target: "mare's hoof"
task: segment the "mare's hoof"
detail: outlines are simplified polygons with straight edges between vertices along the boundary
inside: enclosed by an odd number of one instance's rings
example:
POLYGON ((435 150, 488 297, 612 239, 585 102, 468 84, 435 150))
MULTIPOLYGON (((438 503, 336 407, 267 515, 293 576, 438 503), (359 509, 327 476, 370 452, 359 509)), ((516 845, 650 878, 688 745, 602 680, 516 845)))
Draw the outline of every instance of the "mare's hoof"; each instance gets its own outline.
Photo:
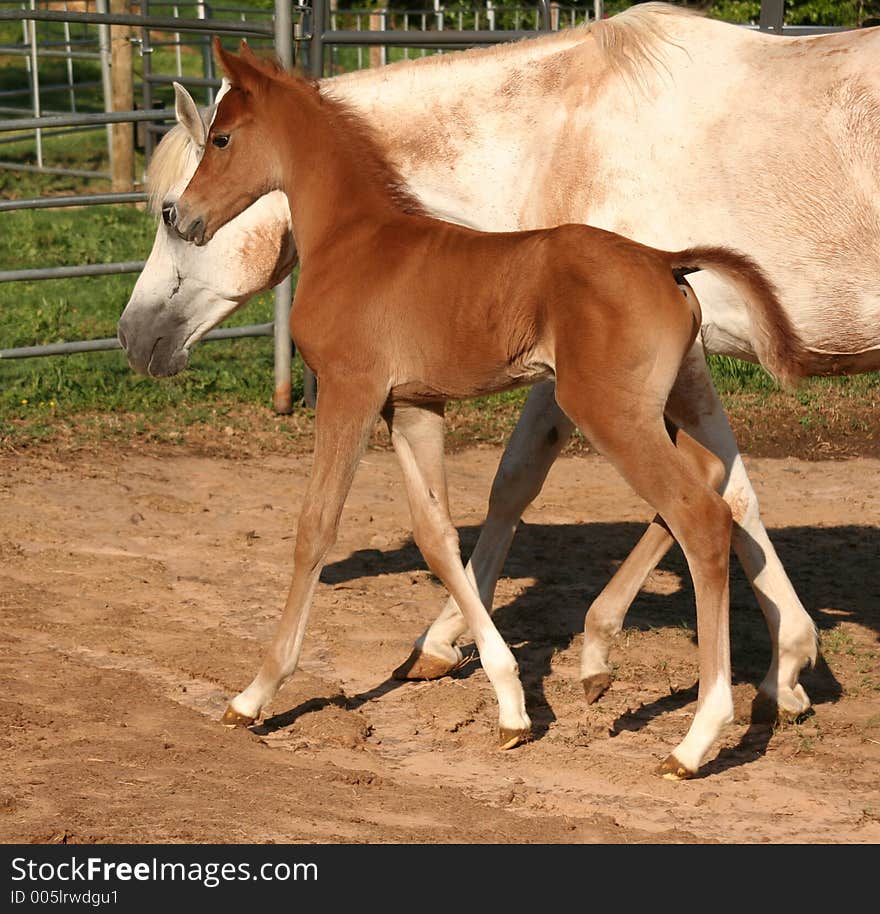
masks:
POLYGON ((225 726, 230 727, 246 727, 254 723, 255 718, 239 713, 229 704, 220 722, 225 726))
POLYGON ((791 702, 792 707, 786 706, 759 689, 752 702, 751 711, 751 723, 756 724, 774 725, 778 723, 792 723, 800 721, 811 714, 811 708, 805 694, 802 703, 793 694, 791 702))
POLYGON ((674 780, 684 780, 692 777, 697 773, 691 771, 678 761, 673 753, 658 767, 658 774, 667 779, 674 780))
POLYGON ((610 687, 612 683, 612 677, 610 673, 598 673, 584 678, 582 681, 587 703, 592 704, 596 702, 610 687))
POLYGON ((509 728, 499 727, 499 750, 507 750, 512 748, 531 739, 531 728, 509 728))
POLYGON ((407 660, 392 672, 392 677, 397 680, 430 680, 437 679, 449 674, 458 668, 463 662, 459 653, 457 660, 452 660, 424 652, 415 647, 407 660))

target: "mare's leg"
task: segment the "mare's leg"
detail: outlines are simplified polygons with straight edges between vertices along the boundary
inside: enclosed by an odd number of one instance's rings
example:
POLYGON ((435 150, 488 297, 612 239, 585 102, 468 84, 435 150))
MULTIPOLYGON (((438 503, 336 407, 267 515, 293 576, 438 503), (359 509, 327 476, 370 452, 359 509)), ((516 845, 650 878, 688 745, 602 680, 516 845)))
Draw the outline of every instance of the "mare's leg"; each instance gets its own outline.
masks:
MULTIPOLYGON (((612 681, 612 671, 608 658, 614 640, 621 630, 626 612, 651 573, 675 540, 663 520, 658 514, 610 581, 592 603, 586 615, 581 663, 581 678, 588 703, 593 703, 608 689, 612 681)), ((667 421, 667 430, 678 451, 691 466, 697 476, 716 491, 723 483, 725 475, 724 466, 718 458, 677 427, 667 421)))
POLYGON ((294 557, 293 577, 285 607, 277 630, 256 677, 248 687, 231 701, 223 717, 223 723, 230 725, 250 725, 282 685, 296 670, 313 596, 327 555, 335 541, 341 512, 352 483, 363 448, 384 400, 385 393, 375 390, 369 382, 359 385, 350 382, 340 385, 329 379, 322 382, 317 408, 315 450, 310 480, 300 513, 294 557))
MULTIPOLYGON (((571 435, 574 426, 556 404, 553 382, 545 382, 532 387, 522 414, 503 455, 492 486, 487 517, 467 567, 467 574, 478 590, 483 604, 491 610, 496 585, 522 514, 541 489, 551 466, 571 435)), ((431 679, 446 675, 461 662, 462 654, 454 642, 467 631, 467 625, 454 597, 450 596, 440 615, 418 639, 410 656, 394 673, 397 678, 431 679)))
POLYGON ((397 406, 385 412, 393 444, 402 469, 412 512, 414 538, 432 572, 441 580, 461 609, 465 624, 473 634, 484 669, 494 688, 499 702, 500 748, 509 748, 528 738, 530 727, 516 661, 495 627, 470 577, 466 573, 461 561, 458 535, 449 513, 443 454, 443 421, 442 410, 412 406, 397 406))
POLYGON ((568 372, 557 362, 559 378, 556 397, 564 410, 607 458, 611 460, 635 491, 656 509, 680 544, 685 555, 694 584, 697 612, 698 652, 700 673, 696 715, 686 737, 659 768, 663 775, 679 779, 694 774, 723 726, 733 719, 729 640, 729 560, 731 529, 731 511, 721 497, 708 485, 671 441, 647 384, 641 390, 634 384, 626 384, 624 397, 618 390, 595 383, 589 396, 601 409, 587 403, 583 395, 589 381, 575 370, 568 372))
MULTIPOLYGON (((797 596, 761 521, 757 500, 725 414, 706 367, 704 352, 699 342, 694 345, 683 366, 666 411, 681 427, 723 460, 727 474, 721 493, 731 506, 735 523, 733 537, 734 549, 755 592, 768 628, 772 644, 771 666, 758 691, 769 705, 783 712, 797 714, 809 708, 810 701, 798 679, 801 668, 816 661, 817 647, 815 626, 797 596)), ((569 437, 572 426, 555 403, 550 383, 535 386, 501 462, 492 490, 487 518, 468 568, 488 606, 521 514, 540 490, 549 469, 569 437)), ((434 678, 446 674, 460 662, 461 654, 453 642, 467 630, 454 599, 450 598, 439 617, 418 640, 411 656, 394 674, 402 678, 434 678)), ((617 572, 631 578, 645 580, 673 542, 660 527, 652 525, 632 562, 617 572)), ((635 594, 630 582, 620 581, 617 610, 620 626, 635 594)), ((583 676, 607 673, 601 663, 591 668, 588 660, 583 676)), ((612 604, 605 598, 605 613, 607 625, 612 604)))

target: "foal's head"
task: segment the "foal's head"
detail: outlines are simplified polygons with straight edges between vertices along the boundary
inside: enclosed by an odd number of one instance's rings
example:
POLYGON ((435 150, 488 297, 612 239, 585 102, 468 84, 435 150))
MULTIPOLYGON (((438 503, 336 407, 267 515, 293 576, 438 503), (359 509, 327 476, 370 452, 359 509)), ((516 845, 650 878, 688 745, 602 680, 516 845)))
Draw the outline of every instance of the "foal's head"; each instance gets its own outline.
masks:
MULTIPOLYGON (((215 37, 214 50, 226 76, 218 96, 214 118, 210 124, 204 153, 196 171, 183 193, 176 202, 168 201, 162 208, 163 220, 182 237, 199 245, 207 243, 218 229, 237 216, 263 194, 281 188, 281 159, 278 140, 273 134, 273 128, 283 116, 283 101, 276 90, 278 72, 269 64, 259 62, 244 41, 238 57, 224 51, 215 37)), ((304 93, 317 93, 307 82, 287 77, 287 83, 300 85, 304 93)))

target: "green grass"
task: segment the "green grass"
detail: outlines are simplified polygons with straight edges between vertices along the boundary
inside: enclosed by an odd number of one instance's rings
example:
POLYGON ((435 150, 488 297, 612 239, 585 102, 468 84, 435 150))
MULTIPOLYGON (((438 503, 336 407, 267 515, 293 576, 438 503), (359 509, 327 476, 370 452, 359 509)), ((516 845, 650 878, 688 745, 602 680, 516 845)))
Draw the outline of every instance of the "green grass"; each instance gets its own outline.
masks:
MULTIPOLYGON (((173 422, 185 425, 242 404, 270 406, 273 388, 273 359, 271 338, 257 338, 199 345, 194 351, 190 370, 175 378, 157 381, 134 375, 121 352, 105 352, 16 360, 0 360, 0 436, 20 441, 51 436, 60 419, 71 423, 86 413, 124 413, 162 424, 173 422)), ((3 213, 0 237, 0 269, 144 259, 149 251, 155 229, 152 217, 132 207, 119 206, 3 213)), ((116 324, 137 279, 134 275, 114 276, 0 284, 0 349, 115 336, 116 324)), ((228 326, 272 321, 272 295, 262 295, 227 321, 228 326)))

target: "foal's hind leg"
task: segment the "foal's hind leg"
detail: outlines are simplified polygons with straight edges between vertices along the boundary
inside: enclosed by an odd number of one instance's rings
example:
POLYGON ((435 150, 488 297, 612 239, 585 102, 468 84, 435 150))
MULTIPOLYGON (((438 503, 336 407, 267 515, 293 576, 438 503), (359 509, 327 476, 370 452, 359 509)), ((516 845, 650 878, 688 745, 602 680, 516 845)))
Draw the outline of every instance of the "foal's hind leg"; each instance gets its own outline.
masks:
MULTIPOLYGON (((770 541, 760 517, 756 496, 749 480, 722 405, 709 376, 702 344, 696 342, 686 357, 667 403, 667 414, 720 459, 725 472, 717 487, 734 512, 733 546, 757 596, 772 642, 771 666, 759 688, 756 706, 769 708, 771 714, 797 715, 810 707, 810 700, 798 680, 801 668, 816 662, 817 646, 815 626, 800 601, 770 541)), ((611 634, 619 628, 634 597, 674 540, 654 522, 600 597, 602 609, 595 622, 602 627, 586 638, 581 669, 588 701, 596 701, 611 683, 605 644, 610 648, 611 634)))
MULTIPOLYGON (((492 485, 488 513, 466 570, 484 605, 491 611, 495 588, 523 511, 539 493, 550 468, 569 438, 574 426, 556 404, 554 383, 546 382, 532 387, 522 415, 507 446, 492 485)), ((393 672, 398 679, 432 679, 445 675, 461 663, 462 655, 455 641, 467 632, 467 625, 454 597, 450 596, 440 615, 418 639, 408 659, 393 672)))
POLYGON ((697 608, 698 653, 700 671, 697 710, 687 736, 661 766, 660 771, 665 777, 682 778, 696 773, 703 758, 725 725, 733 719, 729 640, 729 564, 731 513, 725 502, 699 476, 672 443, 647 389, 636 394, 631 386, 624 397, 616 389, 593 389, 590 396, 601 409, 585 404, 581 393, 587 382, 567 374, 557 362, 558 375, 557 398, 560 405, 607 458, 611 460, 631 486, 658 511, 683 549, 694 584, 697 608))
POLYGON ((465 623, 473 635, 484 669, 494 688, 499 702, 500 749, 511 748, 529 737, 531 725, 525 707, 524 696, 515 659, 495 627, 461 561, 458 536, 449 513, 443 457, 443 423, 442 410, 410 406, 397 406, 386 413, 393 444, 401 466, 411 507, 415 540, 432 572, 442 581, 461 609, 465 623))
MULTIPOLYGON (((656 566, 675 541, 662 518, 658 514, 610 581, 592 603, 586 615, 581 663, 581 678, 588 703, 593 703, 608 689, 612 681, 612 670, 608 660, 613 641, 621 630, 627 610, 656 566)), ((717 491, 723 482, 725 474, 722 462, 683 431, 667 421, 667 430, 678 451, 690 464, 698 476, 717 491)))

